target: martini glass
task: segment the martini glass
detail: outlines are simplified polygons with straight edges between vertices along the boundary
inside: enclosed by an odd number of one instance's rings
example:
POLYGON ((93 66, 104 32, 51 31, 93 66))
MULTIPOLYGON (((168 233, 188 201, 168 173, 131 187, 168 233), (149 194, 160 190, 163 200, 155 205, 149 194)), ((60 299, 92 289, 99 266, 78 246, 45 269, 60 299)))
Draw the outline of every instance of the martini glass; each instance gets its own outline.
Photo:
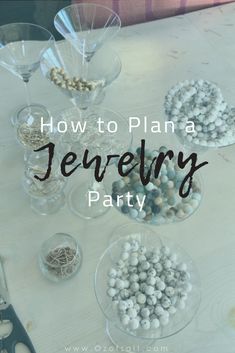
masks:
POLYGON ((105 95, 105 88, 109 85, 119 76, 121 69, 121 62, 117 53, 110 48, 102 48, 93 59, 89 66, 89 70, 86 79, 83 75, 83 67, 82 58, 68 41, 66 41, 49 48, 44 53, 41 62, 41 68, 42 74, 64 94, 70 99, 72 103, 80 109, 86 109, 91 105, 100 103, 103 99, 105 95))
MULTIPOLYGON (((0 64, 5 68, 21 79, 22 79, 25 85, 28 109, 25 109, 25 114, 29 114, 30 110, 30 96, 28 84, 32 74, 40 67, 40 60, 43 53, 54 42, 54 38, 50 32, 44 28, 35 24, 25 23, 10 23, 12 24, 7 24, 0 27, 0 64)), ((15 115, 12 119, 13 126, 14 124, 15 126, 16 118, 15 115)))
POLYGON ((93 4, 87 4, 84 3, 80 4, 71 5, 60 10, 56 15, 54 20, 54 24, 58 32, 73 45, 78 52, 82 55, 84 62, 89 62, 98 49, 102 47, 103 43, 115 36, 121 27, 121 21, 118 15, 113 10, 101 5, 93 4))

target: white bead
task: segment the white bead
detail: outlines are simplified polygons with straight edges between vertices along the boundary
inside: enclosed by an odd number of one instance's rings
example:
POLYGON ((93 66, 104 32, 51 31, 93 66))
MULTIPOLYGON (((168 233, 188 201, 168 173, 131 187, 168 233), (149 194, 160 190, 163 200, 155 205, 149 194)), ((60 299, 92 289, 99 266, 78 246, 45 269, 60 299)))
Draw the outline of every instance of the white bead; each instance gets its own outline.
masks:
POLYGON ((147 319, 143 319, 142 321, 141 319, 140 325, 141 323, 141 327, 145 330, 148 330, 150 327, 150 321, 147 319))
POLYGON ((115 284, 117 289, 124 289, 125 285, 124 281, 120 279, 118 279, 116 280, 116 284, 115 284))
POLYGON ((151 328, 156 329, 160 326, 160 321, 156 318, 152 320, 151 323, 151 328))
POLYGON ((140 293, 141 294, 138 294, 137 298, 137 302, 140 304, 144 304, 146 301, 146 296, 144 294, 140 293))
POLYGON ((134 303, 132 299, 127 299, 126 302, 127 308, 129 309, 134 307, 134 303))
POLYGON ((129 242, 125 242, 123 245, 123 250, 129 252, 131 249, 131 244, 129 242))
POLYGON ((146 308, 142 308, 140 313, 143 319, 144 318, 148 318, 150 316, 150 312, 148 308, 144 307, 146 308))
POLYGON ((129 261, 130 265, 133 266, 137 266, 138 264, 138 258, 136 257, 131 257, 129 261))
POLYGON ((156 284, 156 279, 153 277, 148 277, 146 282, 147 282, 148 285, 153 286, 156 284))
POLYGON ((150 267, 150 266, 149 262, 145 261, 146 262, 142 262, 141 265, 141 269, 144 271, 149 269, 150 267))
POLYGON ((136 274, 134 273, 130 275, 129 280, 131 283, 137 282, 139 280, 139 276, 136 274))
POLYGON ((112 268, 109 270, 108 276, 109 274, 109 277, 114 278, 116 277, 117 273, 116 269, 112 268))
POLYGON ((131 243, 131 247, 132 251, 136 251, 134 252, 138 251, 139 247, 139 245, 138 241, 134 240, 132 240, 131 243))
POLYGON ((150 305, 156 305, 157 301, 157 297, 154 295, 156 294, 153 295, 148 297, 147 299, 147 303, 150 305))
POLYGON ((169 286, 170 287, 166 287, 165 292, 165 294, 169 297, 170 297, 174 296, 175 292, 174 288, 169 286))
POLYGON ((126 311, 127 309, 127 303, 124 301, 120 301, 118 307, 119 310, 122 311, 126 311))
POLYGON ((175 314, 177 310, 174 306, 170 306, 168 309, 169 314, 174 315, 175 314))
POLYGON ((145 292, 147 295, 153 295, 155 290, 153 286, 147 286, 145 292))
POLYGON ((116 282, 115 278, 110 278, 108 282, 109 287, 114 287, 115 286, 115 282, 116 282))
POLYGON ((157 283, 156 286, 158 290, 163 291, 166 287, 165 283, 162 281, 161 281, 157 283))
POLYGON ((124 326, 127 326, 130 320, 130 319, 128 315, 123 315, 121 319, 121 321, 124 326))
POLYGON ((153 279, 155 275, 156 277, 156 270, 153 268, 152 268, 148 270, 147 275, 152 277, 153 279))
POLYGON ((164 311, 165 310, 161 307, 163 306, 158 305, 156 306, 154 311, 157 316, 159 316, 163 315, 164 311))
POLYGON ((172 268, 171 267, 172 264, 170 260, 167 260, 163 263, 163 267, 166 269, 172 268))
POLYGON ((137 330, 139 326, 139 320, 136 318, 132 319, 129 321, 129 326, 131 330, 137 330))
POLYGON ((127 311, 127 315, 128 315, 130 319, 133 319, 137 317, 137 311, 133 308, 129 308, 127 311))
POLYGON ((163 298, 162 297, 161 304, 164 309, 168 309, 171 305, 171 302, 169 298, 167 297, 163 298))
POLYGON ((162 297, 162 292, 160 290, 156 290, 154 294, 155 295, 157 299, 161 299, 162 297))
POLYGON ((121 259, 124 261, 128 259, 129 257, 129 253, 127 252, 123 252, 121 256, 121 259))
POLYGON ((114 297, 116 294, 116 290, 113 288, 109 288, 107 292, 107 293, 110 297, 114 297))
POLYGON ((135 282, 131 284, 130 288, 133 293, 140 291, 139 290, 139 284, 136 282, 135 282))

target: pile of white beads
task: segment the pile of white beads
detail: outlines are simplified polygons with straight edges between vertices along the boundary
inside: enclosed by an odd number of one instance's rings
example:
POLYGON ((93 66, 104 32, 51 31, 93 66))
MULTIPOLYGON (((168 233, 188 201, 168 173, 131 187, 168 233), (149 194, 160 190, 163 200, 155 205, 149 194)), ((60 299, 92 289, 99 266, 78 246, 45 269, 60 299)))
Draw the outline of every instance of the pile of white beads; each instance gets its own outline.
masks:
POLYGON ((53 67, 50 71, 50 78, 53 83, 64 89, 71 91, 89 92, 94 90, 98 87, 102 87, 104 83, 101 79, 96 81, 89 80, 89 81, 84 79, 75 77, 71 78, 68 77, 63 68, 53 67))
POLYGON ((169 248, 165 246, 149 250, 135 239, 129 241, 123 242, 121 254, 116 266, 110 269, 108 273, 108 284, 107 295, 113 300, 114 309, 119 317, 122 325, 128 329, 133 330, 140 328, 145 330, 154 329, 165 326, 169 323, 170 319, 177 311, 185 308, 188 294, 192 289, 192 285, 190 282, 190 274, 185 263, 178 261, 177 254, 171 252, 169 248))
POLYGON ((173 121, 180 137, 181 137, 191 144, 191 143, 207 147, 217 147, 229 145, 235 142, 235 108, 229 107, 227 103, 224 100, 221 91, 216 84, 202 80, 195 80, 180 82, 170 89, 165 99, 165 110, 169 120, 173 121), (194 121, 195 132, 187 132, 185 128, 188 121, 194 121))

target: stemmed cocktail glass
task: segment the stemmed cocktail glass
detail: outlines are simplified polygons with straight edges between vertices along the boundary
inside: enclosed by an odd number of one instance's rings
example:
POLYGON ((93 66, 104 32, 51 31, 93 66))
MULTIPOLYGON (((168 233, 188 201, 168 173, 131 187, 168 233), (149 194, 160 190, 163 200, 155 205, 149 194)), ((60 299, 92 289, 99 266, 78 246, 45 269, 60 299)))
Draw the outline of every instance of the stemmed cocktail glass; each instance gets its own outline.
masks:
MULTIPOLYGON (((26 115, 30 114, 30 105, 31 103, 28 85, 30 79, 33 73, 39 68, 41 57, 44 51, 53 44, 54 38, 48 30, 40 26, 29 23, 10 23, 12 24, 7 24, 0 27, 0 64, 15 75, 22 79, 25 85, 27 100, 27 106, 25 110, 26 115)), ((12 123, 15 124, 16 120, 16 115, 12 119, 12 123)))

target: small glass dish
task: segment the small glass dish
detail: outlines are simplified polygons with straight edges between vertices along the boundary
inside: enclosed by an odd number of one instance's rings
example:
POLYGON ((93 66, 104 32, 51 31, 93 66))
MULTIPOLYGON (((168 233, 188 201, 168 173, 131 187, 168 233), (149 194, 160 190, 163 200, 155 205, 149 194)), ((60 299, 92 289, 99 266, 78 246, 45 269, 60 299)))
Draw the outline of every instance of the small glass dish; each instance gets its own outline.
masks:
POLYGON ((66 280, 72 277, 77 273, 80 268, 82 261, 82 251, 76 239, 70 235, 65 233, 56 233, 43 243, 40 250, 39 259, 39 266, 44 276, 50 280, 54 282, 58 282, 66 280))
POLYGON ((35 150, 49 143, 50 141, 50 131, 48 126, 41 131, 41 118, 44 124, 49 124, 51 116, 49 112, 43 105, 33 104, 22 108, 17 114, 15 127, 17 140, 27 149, 31 150, 35 150))

